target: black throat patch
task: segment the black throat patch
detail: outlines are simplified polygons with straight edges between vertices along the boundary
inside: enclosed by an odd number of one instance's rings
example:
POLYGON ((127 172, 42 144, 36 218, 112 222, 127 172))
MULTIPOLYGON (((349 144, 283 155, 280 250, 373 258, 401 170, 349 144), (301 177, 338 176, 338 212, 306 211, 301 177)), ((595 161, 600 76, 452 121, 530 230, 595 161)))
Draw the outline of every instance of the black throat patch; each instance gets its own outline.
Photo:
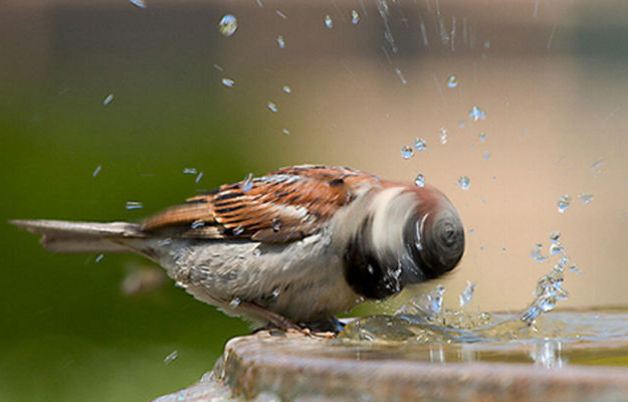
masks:
POLYGON ((399 264, 394 261, 381 261, 375 254, 370 239, 371 227, 372 223, 369 216, 364 222, 358 231, 348 244, 343 256, 344 266, 344 273, 346 281, 355 292, 368 299, 383 299, 400 291, 402 287, 399 281, 398 266, 399 264))

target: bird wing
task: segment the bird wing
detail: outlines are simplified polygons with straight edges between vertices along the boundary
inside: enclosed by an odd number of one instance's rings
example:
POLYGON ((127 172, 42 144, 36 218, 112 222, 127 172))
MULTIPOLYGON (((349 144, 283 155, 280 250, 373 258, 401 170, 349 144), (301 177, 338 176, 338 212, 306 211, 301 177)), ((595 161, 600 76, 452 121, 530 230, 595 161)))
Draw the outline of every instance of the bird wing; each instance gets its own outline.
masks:
POLYGON ((280 243, 298 240, 315 232, 334 215, 337 210, 353 201, 356 196, 356 190, 363 186, 372 186, 380 180, 375 176, 346 168, 321 166, 304 165, 284 168, 261 177, 249 178, 237 183, 220 186, 217 190, 211 193, 190 198, 186 203, 168 209, 145 220, 142 227, 144 232, 168 232, 174 236, 203 239, 246 239, 270 243, 280 243))

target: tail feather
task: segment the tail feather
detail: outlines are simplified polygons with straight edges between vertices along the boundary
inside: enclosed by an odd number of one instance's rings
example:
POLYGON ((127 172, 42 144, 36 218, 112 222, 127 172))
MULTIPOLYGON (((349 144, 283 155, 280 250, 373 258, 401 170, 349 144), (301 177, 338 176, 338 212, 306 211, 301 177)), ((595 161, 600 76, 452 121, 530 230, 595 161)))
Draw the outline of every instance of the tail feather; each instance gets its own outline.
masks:
POLYGON ((55 252, 129 252, 129 248, 123 244, 123 239, 144 237, 139 224, 120 222, 105 223, 89 222, 76 222, 53 220, 11 220, 10 223, 33 233, 42 235, 41 242, 46 249, 55 252))

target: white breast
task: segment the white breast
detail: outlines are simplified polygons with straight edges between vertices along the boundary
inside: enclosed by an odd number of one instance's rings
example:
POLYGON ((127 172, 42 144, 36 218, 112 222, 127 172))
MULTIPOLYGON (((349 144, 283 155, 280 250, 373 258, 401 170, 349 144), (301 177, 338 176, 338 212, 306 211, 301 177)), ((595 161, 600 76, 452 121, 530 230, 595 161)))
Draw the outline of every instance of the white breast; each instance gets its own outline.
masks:
POLYGON ((359 302, 359 297, 345 282, 342 256, 334 246, 328 229, 324 229, 318 233, 288 244, 267 244, 245 241, 221 241, 173 240, 166 246, 154 247, 158 250, 167 250, 156 259, 177 283, 198 299, 238 315, 238 311, 230 311, 229 302, 250 301, 297 322, 305 322, 324 318, 349 309, 359 302))

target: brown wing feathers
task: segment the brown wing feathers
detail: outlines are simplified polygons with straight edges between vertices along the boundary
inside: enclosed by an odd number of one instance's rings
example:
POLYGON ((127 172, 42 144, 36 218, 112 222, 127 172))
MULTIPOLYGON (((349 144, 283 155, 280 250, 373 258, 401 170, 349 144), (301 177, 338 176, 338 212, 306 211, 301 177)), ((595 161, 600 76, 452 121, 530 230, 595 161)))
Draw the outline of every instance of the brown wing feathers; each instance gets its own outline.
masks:
POLYGON ((198 196, 188 199, 185 204, 173 207, 146 220, 142 230, 149 232, 168 229, 178 229, 177 234, 184 237, 218 239, 222 238, 249 239, 266 242, 284 242, 298 239, 314 232, 341 207, 351 201, 350 183, 375 180, 372 176, 342 168, 336 168, 309 166, 299 166, 282 169, 263 177, 253 179, 251 188, 244 189, 243 182, 221 186, 215 194, 198 196))

